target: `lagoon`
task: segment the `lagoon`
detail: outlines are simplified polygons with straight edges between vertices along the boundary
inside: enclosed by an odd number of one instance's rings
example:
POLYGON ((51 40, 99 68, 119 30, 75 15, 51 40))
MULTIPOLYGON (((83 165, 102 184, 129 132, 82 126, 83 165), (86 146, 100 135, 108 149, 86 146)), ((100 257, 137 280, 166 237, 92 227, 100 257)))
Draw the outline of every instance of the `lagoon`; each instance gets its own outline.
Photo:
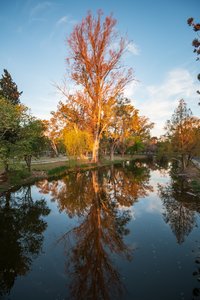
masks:
POLYGON ((52 181, 42 180, 30 186, 25 186, 16 191, 8 192, 0 197, 0 299, 13 300, 95 299, 176 300, 200 299, 200 198, 189 191, 186 180, 176 177, 171 165, 167 163, 163 166, 151 162, 131 161, 120 165, 107 167, 81 172, 74 172, 52 181))

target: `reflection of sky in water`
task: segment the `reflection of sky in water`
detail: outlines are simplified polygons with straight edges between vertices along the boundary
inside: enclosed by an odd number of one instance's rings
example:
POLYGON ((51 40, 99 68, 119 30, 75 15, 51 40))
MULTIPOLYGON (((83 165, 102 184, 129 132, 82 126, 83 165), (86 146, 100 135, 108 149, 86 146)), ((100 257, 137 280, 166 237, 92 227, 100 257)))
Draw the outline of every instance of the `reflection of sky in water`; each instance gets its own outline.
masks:
POLYGON ((151 191, 149 195, 144 198, 140 199, 139 200, 131 209, 135 218, 142 216, 145 212, 147 213, 158 214, 162 214, 163 210, 163 205, 158 195, 158 181, 160 185, 164 185, 170 181, 170 179, 169 175, 165 173, 161 173, 160 171, 156 170, 155 170, 151 172, 151 177, 149 182, 153 189, 153 191, 151 191))
MULTIPOLYGON (((92 201, 82 216, 70 216, 58 209, 58 201, 48 189, 43 194, 41 186, 32 186, 32 196, 33 200, 44 198, 52 212, 43 219, 49 223, 44 235, 43 251, 32 261, 31 270, 24 276, 18 276, 9 296, 2 299, 18 299, 23 300, 28 299, 51 300, 71 299, 69 287, 76 278, 76 284, 80 284, 80 269, 87 260, 91 261, 90 268, 88 275, 93 273, 95 265, 100 258, 101 254, 95 258, 95 246, 93 237, 97 238, 96 242, 104 243, 104 254, 111 263, 113 271, 117 270, 119 277, 119 282, 115 280, 115 284, 121 283, 126 288, 119 297, 115 296, 107 299, 170 300, 192 299, 193 288, 200 288, 200 284, 193 274, 198 267, 195 261, 200 249, 200 236, 199 231, 200 221, 199 214, 195 212, 194 205, 187 204, 187 210, 183 203, 177 203, 172 212, 164 200, 158 196, 158 183, 163 186, 170 181, 169 175, 158 170, 151 171, 151 177, 148 183, 148 176, 136 175, 130 171, 123 179, 123 173, 117 173, 107 172, 109 180, 104 175, 102 182, 107 185, 105 190, 99 185, 100 196, 95 205, 92 201), (126 206, 124 202, 115 207, 116 215, 109 214, 114 212, 113 208, 109 206, 102 190, 107 192, 112 202, 116 194, 112 187, 119 188, 118 195, 126 195, 122 188, 129 178, 133 184, 142 184, 144 179, 153 189, 148 191, 146 196, 138 198, 132 206, 126 206), (125 229, 130 231, 115 236, 112 227, 116 220, 121 222, 119 217, 128 211, 131 218, 120 230, 125 229), (117 243, 121 243, 132 250, 132 260, 127 260, 123 254, 109 248, 111 244, 116 247, 117 243), (100 212, 97 216, 100 220, 99 226, 103 228, 99 241, 95 233, 97 221, 96 215, 99 209, 100 202, 100 212), (82 243, 81 257, 76 262, 77 266, 73 262, 74 255, 79 252, 81 248, 76 248, 76 243, 82 243), (79 231, 76 237, 72 228, 81 228, 85 221, 87 233, 79 231), (63 242, 58 243, 58 239, 71 230, 72 234, 63 242), (177 243, 179 235, 184 236, 184 242, 177 243), (173 224, 180 218, 183 218, 178 227, 173 224), (114 176, 117 184, 122 183, 121 187, 113 185, 114 176), (103 241, 102 236, 105 232, 108 239, 103 241), (164 217, 166 213, 169 220, 167 224, 164 217), (66 263, 70 263, 70 268, 66 269, 66 263), (195 216, 195 223, 189 227, 195 216)), ((87 181, 88 187, 84 186, 80 193, 88 193, 86 199, 92 196, 93 191, 91 181, 87 181)), ((106 288, 112 292, 112 277, 110 273, 110 285, 106 288)), ((64 183, 61 179, 56 189, 60 190, 64 183)), ((125 187, 132 192, 130 184, 125 187)), ((108 275, 101 273, 105 280, 108 275)), ((139 188, 135 185, 135 189, 139 188)))

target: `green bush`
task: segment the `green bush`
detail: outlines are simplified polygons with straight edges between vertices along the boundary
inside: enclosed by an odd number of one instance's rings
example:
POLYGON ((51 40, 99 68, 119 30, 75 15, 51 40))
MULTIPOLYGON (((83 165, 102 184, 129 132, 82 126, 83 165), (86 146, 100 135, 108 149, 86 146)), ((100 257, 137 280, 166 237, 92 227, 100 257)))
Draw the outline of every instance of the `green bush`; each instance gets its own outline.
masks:
POLYGON ((20 169, 16 170, 11 170, 9 173, 9 179, 11 184, 19 184, 23 178, 24 179, 25 179, 30 176, 30 172, 26 169, 20 169))
POLYGON ((200 193, 200 183, 195 180, 194 179, 191 183, 192 188, 195 192, 200 193))

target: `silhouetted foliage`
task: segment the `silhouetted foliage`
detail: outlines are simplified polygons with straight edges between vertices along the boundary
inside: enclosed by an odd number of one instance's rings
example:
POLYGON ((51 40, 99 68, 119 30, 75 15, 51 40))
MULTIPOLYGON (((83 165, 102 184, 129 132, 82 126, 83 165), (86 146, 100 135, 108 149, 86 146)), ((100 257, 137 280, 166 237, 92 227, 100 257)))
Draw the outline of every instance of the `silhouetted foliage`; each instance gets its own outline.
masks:
MULTIPOLYGON (((193 52, 197 54, 197 59, 195 60, 199 60, 200 50, 200 39, 196 38, 195 38, 192 43, 192 45, 194 48, 193 52)), ((187 20, 188 25, 193 27, 193 30, 196 32, 200 31, 200 23, 195 23, 194 21, 194 17, 193 19, 192 17, 187 20)), ((197 78, 200 82, 200 72, 197 76, 197 78)), ((197 93, 200 94, 200 92, 198 89, 197 93)), ((200 106, 200 103, 199 104, 200 106)))
POLYGON ((46 202, 42 200, 33 201, 31 194, 31 187, 28 186, 15 193, 8 192, 0 197, 0 295, 8 294, 13 286, 17 277, 25 275, 30 269, 32 261, 40 252, 42 248, 43 238, 43 233, 47 227, 47 223, 40 216, 47 216, 50 212, 49 208, 46 206, 46 202))

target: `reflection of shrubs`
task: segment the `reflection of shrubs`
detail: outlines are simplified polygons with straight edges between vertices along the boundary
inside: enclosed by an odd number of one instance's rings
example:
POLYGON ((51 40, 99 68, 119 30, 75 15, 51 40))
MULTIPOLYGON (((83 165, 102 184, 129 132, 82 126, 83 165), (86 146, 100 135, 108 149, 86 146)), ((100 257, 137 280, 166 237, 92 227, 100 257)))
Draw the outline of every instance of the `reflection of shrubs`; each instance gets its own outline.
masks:
MULTIPOLYGON (((200 281, 200 254, 199 249, 200 249, 199 245, 197 244, 198 248, 197 250, 193 250, 192 252, 196 252, 195 255, 196 253, 195 263, 196 267, 194 272, 193 273, 194 278, 197 280, 196 285, 197 285, 193 290, 193 298, 192 298, 193 300, 198 299, 200 299, 199 296, 200 298, 200 285, 199 287, 200 281)), ((196 241, 197 243, 198 243, 198 241, 196 241)))
POLYGON ((48 171, 48 175, 57 175, 61 174, 65 171, 66 171, 68 167, 66 166, 61 166, 54 168, 48 171))
POLYGON ((13 170, 9 171, 9 179, 11 184, 16 184, 21 183, 19 182, 23 179, 25 179, 30 176, 30 172, 26 169, 20 170, 21 169, 17 170, 13 170))
POLYGON ((195 180, 194 179, 191 183, 191 186, 194 192, 199 193, 200 193, 200 182, 198 182, 195 180))
POLYGON ((0 196, 0 275, 0 299, 10 299, 9 294, 15 283, 16 279, 26 275, 29 270, 31 270, 31 264, 37 257, 37 255, 41 253, 44 238, 43 234, 47 227, 47 222, 42 218, 49 215, 50 211, 44 199, 34 201, 31 194, 31 186, 22 187, 17 193, 8 192, 0 196))
POLYGON ((161 169, 168 170, 169 166, 169 162, 168 158, 163 156, 164 157, 158 158, 156 158, 156 162, 157 166, 161 171, 161 169))

